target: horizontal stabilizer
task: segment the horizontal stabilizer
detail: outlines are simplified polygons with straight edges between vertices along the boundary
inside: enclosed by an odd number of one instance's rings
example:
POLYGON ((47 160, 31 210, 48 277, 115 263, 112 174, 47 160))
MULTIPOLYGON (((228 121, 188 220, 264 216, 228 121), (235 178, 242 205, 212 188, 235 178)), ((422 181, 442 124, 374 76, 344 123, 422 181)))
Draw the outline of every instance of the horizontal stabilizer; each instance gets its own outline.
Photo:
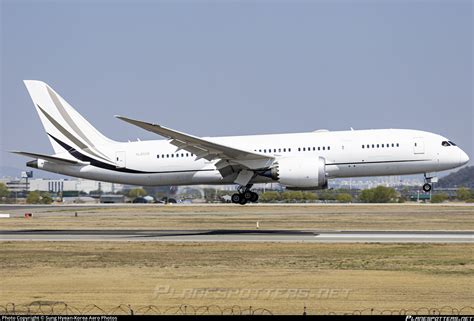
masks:
POLYGON ((34 158, 38 159, 42 159, 51 162, 63 165, 84 165, 88 164, 88 163, 76 161, 64 158, 62 158, 54 156, 46 155, 42 154, 34 153, 19 151, 9 151, 12 153, 34 158))

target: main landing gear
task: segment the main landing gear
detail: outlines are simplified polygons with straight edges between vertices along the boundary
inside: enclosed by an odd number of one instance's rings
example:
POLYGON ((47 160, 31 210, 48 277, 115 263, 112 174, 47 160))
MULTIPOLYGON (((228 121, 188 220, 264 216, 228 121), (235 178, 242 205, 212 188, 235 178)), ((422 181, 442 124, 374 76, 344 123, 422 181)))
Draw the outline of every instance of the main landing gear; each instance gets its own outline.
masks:
POLYGON ((231 198, 232 203, 234 203, 244 205, 248 202, 252 202, 253 203, 257 202, 259 197, 257 193, 251 191, 250 189, 252 185, 250 184, 246 186, 240 186, 238 189, 238 193, 233 194, 231 198))

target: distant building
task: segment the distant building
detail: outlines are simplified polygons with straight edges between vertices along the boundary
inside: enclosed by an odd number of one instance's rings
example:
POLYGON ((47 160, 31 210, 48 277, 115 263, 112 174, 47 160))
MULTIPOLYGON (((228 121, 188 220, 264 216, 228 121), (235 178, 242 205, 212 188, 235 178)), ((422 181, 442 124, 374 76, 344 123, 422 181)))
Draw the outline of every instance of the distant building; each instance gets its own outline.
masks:
POLYGON ((0 182, 5 183, 8 189, 13 192, 18 192, 26 190, 33 191, 37 190, 41 191, 57 193, 67 191, 82 191, 88 193, 95 191, 100 190, 104 193, 114 193, 123 190, 124 186, 122 184, 118 184, 88 180, 80 179, 28 179, 28 188, 26 185, 26 180, 22 179, 2 178, 0 182))

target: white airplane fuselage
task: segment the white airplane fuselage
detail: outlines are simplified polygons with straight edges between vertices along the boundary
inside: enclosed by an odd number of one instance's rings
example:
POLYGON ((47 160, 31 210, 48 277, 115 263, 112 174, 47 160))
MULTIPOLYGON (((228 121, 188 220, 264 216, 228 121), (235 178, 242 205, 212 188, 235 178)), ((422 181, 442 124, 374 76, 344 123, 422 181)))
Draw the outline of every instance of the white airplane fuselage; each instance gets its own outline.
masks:
MULTIPOLYGON (((284 158, 305 159, 309 161, 324 158, 326 164, 325 171, 328 179, 333 178, 431 173, 456 168, 468 162, 469 158, 459 147, 451 145, 442 146, 448 139, 436 134, 424 131, 397 129, 374 129, 376 130, 322 131, 303 133, 218 137, 205 138, 214 142, 272 156, 277 160, 284 158)), ((209 161, 205 159, 195 160, 196 156, 184 150, 177 151, 177 147, 164 140, 129 142, 112 142, 96 147, 108 155, 112 155, 116 163, 115 168, 104 168, 92 165, 77 166, 61 165, 40 160, 37 164, 40 169, 76 177, 117 183, 150 186, 206 184, 233 184, 235 176, 223 177, 215 165, 217 160, 209 161)), ((250 183, 262 183, 275 181, 268 177, 256 175, 250 183)), ((60 157, 64 155, 55 154, 60 157)))
POLYGON ((425 191, 431 190, 431 180, 433 173, 462 166, 469 161, 469 156, 451 141, 439 135, 423 131, 396 129, 333 131, 322 130, 304 133, 218 137, 199 137, 159 125, 122 116, 115 116, 121 120, 168 139, 162 140, 127 142, 118 142, 105 137, 83 117, 64 99, 43 81, 26 80, 25 84, 55 153, 51 156, 35 152, 13 151, 15 153, 36 159, 27 163, 30 167, 81 178, 126 184, 148 186, 209 184, 237 184, 239 193, 232 195, 233 203, 257 202, 259 196, 249 189, 256 183, 277 182, 290 189, 318 189, 328 187, 328 179, 346 177, 418 174, 423 172, 426 178, 425 191))

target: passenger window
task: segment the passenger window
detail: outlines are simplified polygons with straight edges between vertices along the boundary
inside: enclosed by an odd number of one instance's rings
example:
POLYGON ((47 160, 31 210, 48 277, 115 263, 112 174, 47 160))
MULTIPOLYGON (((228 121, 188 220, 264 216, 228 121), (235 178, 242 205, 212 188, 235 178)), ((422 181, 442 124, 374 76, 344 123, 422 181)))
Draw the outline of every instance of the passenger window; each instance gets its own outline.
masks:
POLYGON ((290 149, 289 147, 288 152, 291 152, 291 148, 290 149))
POLYGON ((284 147, 283 152, 286 152, 286 148, 285 149, 284 147))
POLYGON ((381 146, 383 149, 384 145, 384 144, 382 144, 381 146))
POLYGON ((392 142, 391 146, 394 147, 394 144, 392 142))
POLYGON ((325 150, 325 147, 323 145, 322 149, 325 150))
POLYGON ((301 148, 298 148, 298 151, 301 151, 301 148))
POLYGON ((365 145, 362 145, 363 150, 365 147, 365 145))
POLYGON ((169 154, 167 154, 166 157, 169 158, 169 154))
POLYGON ((398 144, 397 142, 396 147, 399 147, 399 143, 398 144))
POLYGON ((372 148, 375 148, 375 146, 376 145, 372 144, 372 148))
POLYGON ((377 148, 379 148, 379 144, 377 144, 377 148))
POLYGON ((330 146, 328 146, 327 149, 330 150, 330 146))

